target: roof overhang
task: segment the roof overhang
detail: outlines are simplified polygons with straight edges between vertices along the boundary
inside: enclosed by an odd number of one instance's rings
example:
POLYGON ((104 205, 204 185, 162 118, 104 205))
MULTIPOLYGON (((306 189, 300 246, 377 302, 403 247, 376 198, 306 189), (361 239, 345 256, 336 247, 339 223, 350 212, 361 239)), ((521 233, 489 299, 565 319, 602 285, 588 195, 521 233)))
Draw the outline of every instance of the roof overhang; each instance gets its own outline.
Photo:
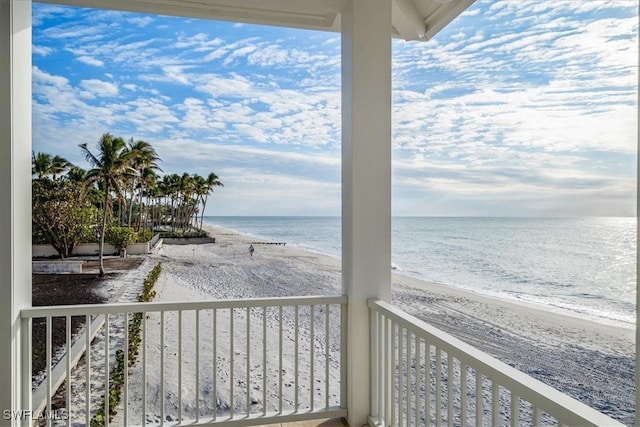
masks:
MULTIPOLYGON (((349 0, 38 0, 39 2, 73 6, 187 17, 247 23, 340 32, 340 15, 349 0)), ((474 0, 392 0, 392 33, 394 37, 410 40, 427 40, 431 38, 474 2, 474 0)))

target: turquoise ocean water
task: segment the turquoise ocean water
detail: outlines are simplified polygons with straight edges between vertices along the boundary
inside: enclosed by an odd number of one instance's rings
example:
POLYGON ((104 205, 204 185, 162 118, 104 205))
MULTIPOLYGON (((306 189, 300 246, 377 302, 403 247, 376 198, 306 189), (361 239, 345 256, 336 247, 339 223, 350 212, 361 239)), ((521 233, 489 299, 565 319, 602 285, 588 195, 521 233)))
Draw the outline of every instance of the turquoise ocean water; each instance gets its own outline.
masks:
MULTIPOLYGON (((595 321, 629 327, 635 326, 636 272, 635 261, 636 247, 635 242, 636 218, 462 218, 432 217, 394 217, 392 224, 392 263, 397 272, 412 277, 469 290, 483 294, 542 306, 549 309, 566 312, 595 321)), ((341 254, 341 220, 337 217, 205 217, 205 222, 251 235, 339 258, 341 254)))

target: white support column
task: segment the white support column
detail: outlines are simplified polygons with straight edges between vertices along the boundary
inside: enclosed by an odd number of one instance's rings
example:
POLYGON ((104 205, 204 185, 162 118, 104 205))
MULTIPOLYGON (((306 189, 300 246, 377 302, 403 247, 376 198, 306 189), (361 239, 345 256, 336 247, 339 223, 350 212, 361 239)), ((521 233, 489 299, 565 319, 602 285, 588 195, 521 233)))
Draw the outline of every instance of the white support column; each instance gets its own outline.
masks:
POLYGON ((30 396, 30 387, 21 389, 21 375, 23 370, 30 365, 21 350, 21 330, 20 309, 31 305, 31 7, 31 0, 0 0, 0 82, 0 201, 0 293, 0 373, 0 382, 2 389, 0 393, 0 426, 19 425, 20 421, 7 415, 6 410, 27 410, 22 401, 30 396))
POLYGON ((343 292, 349 297, 347 339, 347 396, 348 420, 351 426, 360 426, 366 422, 370 413, 370 358, 368 298, 378 298, 390 302, 391 274, 391 20, 391 0, 352 0, 342 12, 342 249, 343 292))
MULTIPOLYGON (((640 114, 637 119, 637 162, 636 166, 637 170, 636 183, 636 294, 636 356, 635 360, 636 380, 635 410, 636 416, 636 424, 639 424, 640 410, 640 328, 640 275, 640 215, 640 114)), ((638 85, 640 85, 640 74, 637 75, 638 85)), ((638 103, 640 104, 640 91, 637 96, 638 103)), ((640 51, 638 54, 638 60, 640 63, 640 51)))

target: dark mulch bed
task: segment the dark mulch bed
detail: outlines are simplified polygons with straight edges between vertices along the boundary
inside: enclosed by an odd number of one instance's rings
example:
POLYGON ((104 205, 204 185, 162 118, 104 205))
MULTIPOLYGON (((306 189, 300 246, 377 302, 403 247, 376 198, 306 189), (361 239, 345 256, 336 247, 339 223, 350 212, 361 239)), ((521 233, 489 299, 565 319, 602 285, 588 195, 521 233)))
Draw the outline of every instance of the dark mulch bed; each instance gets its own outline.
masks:
MULTIPOLYGON (((83 267, 84 274, 42 274, 32 275, 32 306, 49 306, 87 304, 101 304, 108 301, 98 292, 104 279, 98 277, 98 259, 85 260, 83 267)), ((46 319, 33 319, 32 336, 33 349, 32 354, 32 374, 35 375, 46 368, 46 319)), ((137 268, 144 261, 144 257, 109 257, 104 259, 104 266, 109 278, 117 277, 120 273, 113 273, 137 268)), ((52 318, 52 355, 62 346, 66 345, 66 318, 52 318)), ((84 316, 72 316, 71 332, 72 336, 84 325, 85 320, 84 316)))
MULTIPOLYGON (((32 275, 32 305, 37 306, 44 306, 90 304, 97 304, 106 303, 105 298, 97 292, 103 280, 99 278, 94 274, 79 274, 41 275, 32 275)), ((32 329, 33 354, 32 359, 32 375, 36 374, 44 369, 46 365, 46 319, 34 319, 32 329)), ((52 325, 52 354, 55 354, 57 348, 66 345, 66 318, 53 318, 52 325)), ((83 325, 85 320, 84 316, 72 316, 72 336, 83 325)))

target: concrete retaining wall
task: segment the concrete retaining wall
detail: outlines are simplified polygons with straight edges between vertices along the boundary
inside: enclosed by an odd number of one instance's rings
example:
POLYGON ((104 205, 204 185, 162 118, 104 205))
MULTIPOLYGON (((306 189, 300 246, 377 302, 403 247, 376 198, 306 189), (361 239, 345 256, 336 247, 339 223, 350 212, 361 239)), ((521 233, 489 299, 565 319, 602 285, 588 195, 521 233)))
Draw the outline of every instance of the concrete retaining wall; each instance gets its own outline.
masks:
POLYGON ((127 254, 132 255, 140 255, 149 253, 149 246, 150 248, 149 242, 144 242, 146 243, 136 243, 128 245, 127 244, 126 250, 127 254))
POLYGON ((32 261, 32 272, 35 273, 82 273, 82 268, 85 261, 78 261, 73 260, 69 261, 32 261))
MULTIPOLYGON (((47 257, 58 256, 57 251, 50 245, 46 244, 42 245, 32 245, 32 257, 47 257)), ((72 252, 73 255, 97 255, 99 251, 99 244, 87 243, 85 244, 77 244, 72 252)), ((104 255, 113 255, 119 253, 113 245, 105 244, 104 247, 104 255)))
MULTIPOLYGON (((156 235, 151 241, 142 243, 136 243, 128 245, 126 249, 128 255, 141 255, 150 253, 154 246, 158 241, 160 235, 156 235)), ((99 244, 95 243, 82 243, 75 246, 72 252, 73 255, 84 256, 94 256, 98 254, 99 250, 99 244)), ((50 244, 40 244, 38 245, 32 245, 32 257, 52 257, 59 256, 57 252, 50 244)), ((120 253, 112 244, 104 244, 104 255, 116 255, 120 253)))

